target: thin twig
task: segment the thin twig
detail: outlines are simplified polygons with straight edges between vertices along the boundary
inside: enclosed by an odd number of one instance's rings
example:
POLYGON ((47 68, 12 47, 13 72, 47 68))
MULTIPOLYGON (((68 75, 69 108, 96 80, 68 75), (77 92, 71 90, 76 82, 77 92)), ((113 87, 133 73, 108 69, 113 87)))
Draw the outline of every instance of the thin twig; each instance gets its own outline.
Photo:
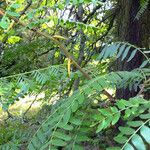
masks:
POLYGON ((39 93, 36 94, 34 99, 30 105, 25 112, 24 111, 23 118, 24 118, 33 105, 37 99, 37 98, 39 94, 42 90, 44 86, 42 86, 39 93))
POLYGON ((30 105, 27 109, 23 114, 23 119, 25 117, 28 112, 31 108, 32 106, 35 102, 36 101, 39 94, 40 93, 37 93, 34 99, 30 105))

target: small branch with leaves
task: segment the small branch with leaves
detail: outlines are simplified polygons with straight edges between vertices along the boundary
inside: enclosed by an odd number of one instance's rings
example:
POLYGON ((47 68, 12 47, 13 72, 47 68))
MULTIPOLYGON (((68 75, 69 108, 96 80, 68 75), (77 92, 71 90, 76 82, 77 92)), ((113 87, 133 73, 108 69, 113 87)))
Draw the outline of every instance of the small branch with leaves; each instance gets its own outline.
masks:
MULTIPOLYGON (((59 46, 60 50, 64 53, 67 58, 71 60, 74 65, 83 75, 86 79, 90 80, 92 79, 89 75, 89 74, 84 71, 78 64, 74 59, 72 55, 68 52, 65 46, 54 36, 53 37, 46 33, 45 33, 33 28, 30 28, 25 24, 17 18, 12 16, 8 15, 8 17, 15 21, 17 23, 18 23, 24 27, 28 27, 28 29, 38 34, 39 35, 51 40, 52 41, 57 45, 59 46)), ((110 94, 105 90, 103 90, 103 94, 106 95, 109 99, 109 100, 113 102, 114 100, 113 96, 110 94)), ((2 15, 4 15, 4 11, 2 10, 0 10, 0 15, 4 16, 2 15)))

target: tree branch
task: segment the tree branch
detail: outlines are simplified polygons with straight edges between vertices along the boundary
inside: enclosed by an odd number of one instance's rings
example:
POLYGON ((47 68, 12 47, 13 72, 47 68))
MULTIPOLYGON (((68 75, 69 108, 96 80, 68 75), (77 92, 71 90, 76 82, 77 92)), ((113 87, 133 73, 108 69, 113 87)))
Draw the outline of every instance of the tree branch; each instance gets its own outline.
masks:
MULTIPOLYGON (((86 79, 90 80, 92 79, 89 75, 89 74, 84 71, 78 64, 74 59, 72 55, 69 53, 65 47, 60 41, 46 33, 44 33, 36 29, 32 29, 28 28, 30 30, 38 34, 39 35, 40 35, 47 38, 51 40, 57 45, 59 46, 60 50, 64 53, 66 57, 70 59, 75 66, 83 75, 86 79)), ((12 16, 8 15, 8 16, 16 22, 17 22, 24 27, 26 27, 28 26, 16 18, 12 16)), ((113 102, 114 100, 113 96, 110 94, 105 90, 103 90, 103 94, 105 94, 109 99, 109 100, 113 102)), ((4 15, 3 11, 1 11, 0 12, 2 12, 2 15, 4 15)))

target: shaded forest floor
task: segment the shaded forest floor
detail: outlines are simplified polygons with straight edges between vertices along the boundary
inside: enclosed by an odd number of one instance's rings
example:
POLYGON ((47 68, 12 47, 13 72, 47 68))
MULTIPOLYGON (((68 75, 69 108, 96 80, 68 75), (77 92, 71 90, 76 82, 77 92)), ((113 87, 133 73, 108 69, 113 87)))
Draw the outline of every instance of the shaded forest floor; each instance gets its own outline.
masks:
POLYGON ((11 106, 10 105, 9 112, 11 113, 11 117, 8 117, 8 113, 4 111, 0 108, 0 146, 3 145, 7 144, 14 145, 14 150, 18 149, 19 150, 25 150, 29 141, 29 140, 37 130, 41 124, 50 113, 50 106, 41 103, 40 98, 35 102, 29 110, 28 109, 33 101, 35 97, 33 96, 30 97, 27 97, 22 99, 11 106), (27 109, 28 110, 26 114, 27 115, 24 115, 24 111, 25 113, 27 109))

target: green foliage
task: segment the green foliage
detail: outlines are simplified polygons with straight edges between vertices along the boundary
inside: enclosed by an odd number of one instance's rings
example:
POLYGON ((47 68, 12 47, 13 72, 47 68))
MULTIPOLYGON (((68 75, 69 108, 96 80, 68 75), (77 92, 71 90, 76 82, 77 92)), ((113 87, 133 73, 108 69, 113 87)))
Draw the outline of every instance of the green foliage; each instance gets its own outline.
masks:
POLYGON ((118 136, 114 138, 118 143, 123 144, 122 148, 121 149, 123 150, 134 149, 135 146, 135 148, 138 150, 144 150, 148 149, 148 144, 150 144, 150 136, 147 134, 150 132, 150 128, 149 124, 150 118, 148 117, 147 119, 143 120, 144 119, 140 117, 143 121, 144 122, 140 121, 136 121, 128 122, 127 121, 128 125, 127 127, 119 127, 119 129, 121 132, 118 136), (145 125, 148 124, 148 126, 145 125), (134 145, 134 147, 132 146, 134 145))
MULTIPOLYGON (((6 9, 5 15, 1 19, 0 24, 2 36, 1 40, 4 45, 1 53, 0 66, 0 96, 0 103, 4 111, 8 111, 9 107, 27 95, 34 93, 38 94, 42 91, 46 95, 42 102, 46 99, 48 102, 55 99, 51 104, 52 109, 49 115, 32 137, 24 136, 28 137, 27 150, 56 150, 61 148, 68 150, 83 150, 86 142, 91 142, 93 137, 105 132, 108 129, 115 130, 121 132, 114 139, 118 144, 115 143, 117 147, 108 148, 108 150, 116 150, 120 149, 129 150, 131 149, 144 150, 150 145, 150 134, 146 134, 150 132, 150 114, 149 110, 150 106, 150 101, 144 98, 144 93, 150 91, 149 83, 150 69, 148 68, 150 60, 147 54, 150 52, 143 48, 139 48, 126 42, 118 42, 114 43, 110 41, 113 44, 107 44, 103 37, 109 29, 111 24, 105 23, 105 16, 94 15, 100 12, 96 7, 104 9, 107 15, 109 11, 106 4, 103 8, 103 3, 97 0, 87 0, 47 1, 39 1, 33 0, 30 8, 26 10, 25 14, 20 16, 21 12, 24 8, 24 4, 29 4, 25 1, 10 1, 10 5, 6 9), (66 37, 57 40, 62 44, 67 47, 68 52, 74 55, 73 59, 77 61, 91 76, 92 80, 86 80, 76 68, 69 60, 65 58, 64 54, 58 50, 62 47, 47 39, 42 38, 35 35, 37 30, 43 33, 48 32, 50 36, 56 39, 61 35, 66 37), (108 73, 107 65, 119 58, 122 62, 131 62, 135 57, 140 52, 144 56, 144 60, 140 67, 131 71, 112 71, 108 73), (103 93, 112 89, 112 96, 114 96, 115 91, 122 88, 137 92, 140 91, 136 96, 127 100, 114 98, 110 99, 103 93), (10 17, 20 18, 20 21, 27 23, 23 28, 18 24, 13 26, 13 22, 10 17), (81 18, 80 12, 83 8, 85 12, 81 18), (79 80, 78 88, 74 88, 75 84, 79 80), (123 125, 118 124, 119 120, 123 121, 123 125), (65 69, 68 60, 68 71, 65 69), (98 103, 92 106, 96 99, 98 103), (70 13, 64 13, 70 9, 70 13), (100 55, 95 61, 96 55, 100 55), (97 61, 102 61, 98 65, 97 61), (103 22, 98 21, 102 18, 103 22), (24 33, 26 29, 30 30, 24 33), (29 31, 31 30, 36 32, 34 33, 29 31), (67 74, 71 71, 71 75, 67 74), (105 45, 102 50, 102 45, 105 45), (84 66, 88 63, 89 66, 84 66), (102 103, 106 104, 103 107, 102 103)), ((2 139, 0 149, 5 150, 9 149, 16 150, 20 148, 24 135, 17 133, 13 137, 12 130, 5 131, 11 133, 4 137, 5 129, 0 139, 2 139)), ((141 8, 136 17, 138 19, 148 6, 148 1, 141 1, 141 8)), ((108 17, 112 23, 114 17, 108 17)))
MULTIPOLYGON (((130 141, 130 138, 134 133, 136 137, 131 140, 132 143, 139 147, 136 143, 139 140, 140 143, 142 143, 141 138, 137 134, 136 130, 129 128, 135 124, 133 120, 138 116, 140 116, 142 120, 138 121, 139 125, 143 125, 143 119, 149 119, 144 113, 149 109, 150 103, 142 98, 138 97, 133 98, 128 101, 124 100, 120 100, 116 102, 114 106, 107 108, 100 108, 96 110, 96 112, 91 109, 91 113, 97 114, 96 116, 89 118, 89 108, 90 102, 92 97, 98 93, 102 93, 104 89, 113 88, 111 89, 120 88, 125 88, 130 87, 130 90, 137 90, 140 86, 141 82, 149 75, 149 69, 144 68, 142 69, 136 69, 130 72, 124 71, 116 72, 112 72, 106 75, 100 76, 102 75, 97 76, 90 81, 84 84, 79 90, 74 92, 70 97, 62 99, 54 105, 50 116, 46 120, 35 134, 31 140, 28 146, 28 150, 45 149, 58 149, 59 147, 63 147, 67 149, 76 149, 76 147, 83 150, 82 143, 90 140, 90 135, 93 130, 97 133, 110 127, 116 124, 120 118, 124 119, 125 121, 129 119, 130 122, 127 121, 128 127, 119 127, 121 134, 115 138, 116 141, 122 144, 130 141), (83 120, 87 120, 88 117, 89 122, 83 120), (126 133, 128 137, 124 136, 126 133), (124 113, 124 115, 121 114, 124 113)), ((58 65, 46 68, 19 74, 2 78, 3 80, 0 82, 4 85, 1 87, 2 93, 2 98, 5 99, 7 95, 5 91, 5 87, 9 86, 6 90, 7 92, 9 88, 10 94, 9 92, 8 96, 13 97, 10 93, 16 89, 20 89, 19 94, 17 91, 17 98, 13 98, 12 103, 10 100, 6 107, 2 101, 2 103, 5 109, 17 99, 33 90, 35 91, 39 89, 43 86, 48 86, 52 87, 52 92, 56 88, 58 88, 57 84, 62 80, 66 79, 67 75, 64 68, 58 65), (6 84, 8 83, 7 79, 14 77, 12 84, 6 84), (18 80, 17 84, 13 84, 17 81, 18 80)), ((108 55, 107 49, 106 51, 105 58, 114 56, 115 52, 108 55)), ((118 53, 124 49, 125 49, 126 45, 123 45, 121 49, 118 53)), ((130 144, 126 144, 125 147, 132 147, 130 144)), ((119 55, 125 59, 127 52, 125 56, 120 54, 119 55)), ((142 136, 143 135, 145 131, 142 130, 142 136)), ((117 45, 118 48, 121 44, 120 42, 119 46, 117 45)), ((130 50, 128 47, 126 49, 130 50)), ((150 137, 145 137, 146 139, 150 137)))
POLYGON ((53 91, 59 87, 57 83, 58 83, 64 78, 66 78, 67 74, 67 72, 65 75, 65 68, 62 66, 51 66, 53 67, 49 67, 31 71, 30 72, 26 72, 22 74, 18 74, 6 77, 0 79, 0 91, 1 99, 0 101, 4 110, 7 110, 9 106, 10 105, 19 100, 19 98, 23 97, 27 94, 31 93, 34 89, 35 92, 37 92, 45 85, 47 86, 53 91), (11 82, 10 80, 11 78, 11 82))
POLYGON ((25 131, 25 130, 27 127, 26 125, 22 125, 22 123, 18 122, 20 121, 16 119, 14 123, 11 119, 11 121, 7 122, 7 128, 5 125, 1 125, 0 132, 1 133, 0 136, 0 149, 3 150, 18 150, 22 147, 22 143, 24 143, 28 141, 28 138, 30 138, 32 134, 30 134, 32 133, 28 131, 30 130, 25 131))
MULTIPOLYGON (((139 79, 135 76, 140 76, 140 73, 135 73, 135 74, 131 72, 119 72, 117 73, 112 73, 108 75, 97 77, 81 88, 80 89, 80 90, 75 92, 72 96, 66 99, 62 100, 62 103, 56 107, 48 119, 43 123, 41 127, 37 132, 32 139, 31 143, 29 144, 28 149, 31 150, 42 149, 47 147, 52 148, 57 148, 58 146, 62 146, 64 147, 68 145, 66 139, 61 139, 61 143, 59 137, 55 138, 55 132, 59 132, 62 133, 62 129, 65 133, 70 132, 74 129, 79 128, 75 126, 80 126, 69 121, 77 117, 77 114, 83 106, 86 106, 87 100, 90 96, 91 95, 95 93, 95 90, 100 92, 104 89, 112 86, 114 88, 115 84, 119 84, 121 89, 124 85, 121 86, 119 83, 122 83, 122 79, 124 76, 129 78, 127 79, 129 80, 126 79, 126 83, 130 84, 133 80, 131 79, 139 79), (128 80, 131 82, 127 82, 128 80)), ((96 124, 99 124, 97 128, 97 132, 100 132, 101 130, 113 125, 119 120, 120 116, 120 112, 117 108, 117 107, 111 107, 108 109, 100 109, 99 111, 101 112, 100 121, 97 120, 96 124)), ((136 112, 140 104, 144 103, 145 105, 144 106, 148 104, 148 102, 143 100, 143 99, 136 98, 130 102, 126 101, 119 101, 119 102, 115 104, 117 105, 120 110, 125 110, 125 113, 127 117, 128 117, 136 112), (131 103, 132 105, 133 103, 133 109, 132 107, 131 103), (129 108, 131 107, 132 109, 129 108)), ((84 114, 83 115, 87 116, 86 111, 82 113, 84 114)), ((78 122, 81 122, 80 118, 78 122)), ((71 135, 71 132, 70 134, 67 135, 71 135)), ((90 125, 93 126, 93 124, 90 125)), ((68 141, 71 142, 71 140, 68 141)), ((94 125, 95 127, 95 122, 94 125)))
POLYGON ((139 10, 136 16, 136 20, 137 18, 139 21, 139 19, 145 11, 147 9, 149 2, 149 0, 140 0, 140 5, 141 5, 139 10))
POLYGON ((145 52, 147 51, 143 52, 144 49, 140 48, 137 47, 128 43, 120 42, 116 42, 118 43, 114 43, 110 45, 106 45, 103 49, 101 53, 97 59, 100 60, 104 59, 103 60, 113 57, 122 59, 120 60, 122 61, 126 59, 127 62, 131 61, 135 56, 137 52, 140 52, 146 59, 143 63, 139 68, 143 68, 144 67, 148 64, 150 63, 150 59, 148 57, 145 53, 147 53, 145 52))
MULTIPOLYGON (((53 47, 52 49, 52 43, 45 39, 40 39, 42 38, 38 39, 37 39, 31 42, 27 41, 26 42, 22 42, 12 45, 5 47, 5 52, 1 60, 0 69, 1 76, 6 76, 12 74, 16 74, 20 73, 20 69, 23 72, 25 72, 37 69, 38 68, 43 68, 49 65, 51 61, 50 58, 55 56, 50 56, 57 51, 56 46, 55 48, 53 47), (49 55, 49 57, 45 57, 45 53, 49 55), (39 59, 39 57, 44 57, 43 59, 39 59)), ((57 61, 53 63, 57 65, 57 61)), ((8 39, 8 43, 10 40, 11 39, 8 39)))

